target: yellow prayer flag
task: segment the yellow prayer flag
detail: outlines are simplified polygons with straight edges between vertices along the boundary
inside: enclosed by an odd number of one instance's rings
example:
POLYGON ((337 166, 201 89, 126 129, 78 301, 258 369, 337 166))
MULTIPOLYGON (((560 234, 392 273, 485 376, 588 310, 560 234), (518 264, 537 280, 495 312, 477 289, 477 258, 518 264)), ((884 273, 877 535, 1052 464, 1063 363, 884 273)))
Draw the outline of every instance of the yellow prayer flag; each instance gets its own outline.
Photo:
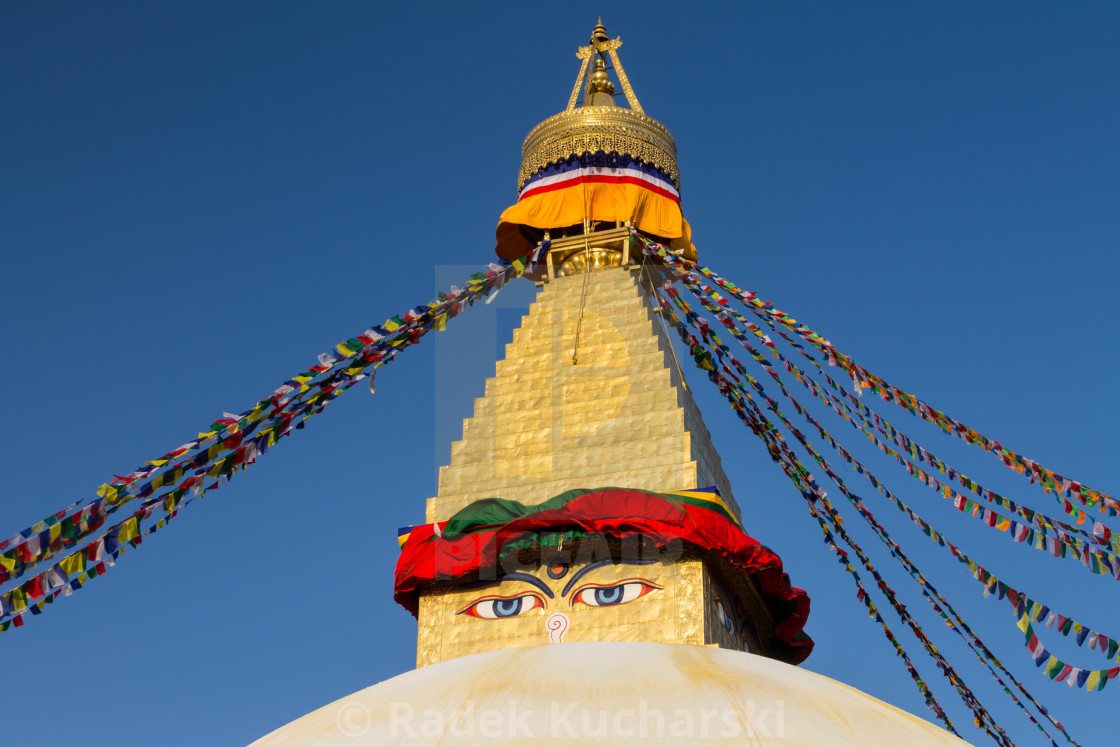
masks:
POLYGON ((1090 672, 1086 680, 1085 687, 1086 690, 1091 691, 1095 690, 1099 687, 1102 673, 1099 670, 1090 672))
POLYGON ((26 609, 26 603, 23 591, 21 587, 17 587, 9 593, 9 601, 14 611, 18 612, 26 609))
POLYGON ((138 535, 138 520, 136 516, 133 516, 121 524, 117 537, 117 541, 122 544, 137 537, 138 535))
POLYGON ((56 524, 50 527, 50 543, 52 544, 60 537, 61 531, 61 524, 56 524))
POLYGON ((0 565, 1 565, 10 571, 14 570, 16 564, 16 560, 14 558, 10 558, 0 553, 0 565))
POLYGON ((1029 626, 1029 620, 1028 615, 1024 614, 1023 616, 1019 618, 1017 624, 1020 629, 1025 635, 1029 626))
POLYGON ((61 560, 59 566, 68 576, 72 577, 84 571, 84 558, 81 550, 61 560))

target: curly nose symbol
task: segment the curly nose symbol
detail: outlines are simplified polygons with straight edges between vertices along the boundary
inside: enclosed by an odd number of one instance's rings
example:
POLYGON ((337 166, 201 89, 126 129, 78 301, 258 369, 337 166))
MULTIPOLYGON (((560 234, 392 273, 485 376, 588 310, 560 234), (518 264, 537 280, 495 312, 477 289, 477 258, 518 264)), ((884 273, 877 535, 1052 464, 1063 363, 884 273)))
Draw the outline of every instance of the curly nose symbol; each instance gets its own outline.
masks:
POLYGON ((565 634, 568 629, 570 622, 568 617, 563 613, 558 612, 551 615, 546 621, 546 627, 549 632, 549 639, 551 643, 562 643, 565 634))

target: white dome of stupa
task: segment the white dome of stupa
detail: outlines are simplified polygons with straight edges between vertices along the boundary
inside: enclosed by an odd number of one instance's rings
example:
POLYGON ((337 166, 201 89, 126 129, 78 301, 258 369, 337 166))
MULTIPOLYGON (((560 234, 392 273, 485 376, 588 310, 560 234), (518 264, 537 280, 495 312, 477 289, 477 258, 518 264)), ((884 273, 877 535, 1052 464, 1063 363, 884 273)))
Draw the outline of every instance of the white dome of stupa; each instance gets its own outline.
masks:
POLYGON ((519 647, 456 658, 402 674, 329 704, 275 731, 254 743, 258 747, 321 745, 356 747, 360 745, 509 743, 590 744, 641 744, 860 745, 963 745, 967 744, 936 726, 835 680, 765 657, 712 647, 648 642, 582 642, 519 647))

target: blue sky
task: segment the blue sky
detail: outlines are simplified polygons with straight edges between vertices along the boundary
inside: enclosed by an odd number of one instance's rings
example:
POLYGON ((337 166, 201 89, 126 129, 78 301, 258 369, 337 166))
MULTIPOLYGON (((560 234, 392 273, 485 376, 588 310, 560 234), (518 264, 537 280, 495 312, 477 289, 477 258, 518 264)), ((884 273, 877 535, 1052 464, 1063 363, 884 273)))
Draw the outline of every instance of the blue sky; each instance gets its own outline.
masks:
MULTIPOLYGON (((803 320, 865 366, 1026 455, 1104 491, 1116 493, 1115 287, 1120 280, 1119 10, 1112 4, 989 3, 545 4, 81 3, 5 4, 0 11, 0 218, 2 365, 11 381, 2 446, 6 498, 0 504, 5 536, 89 493, 100 483, 187 440, 217 416, 249 407, 336 342, 419 302, 490 260, 494 224, 514 196, 520 144, 532 125, 563 108, 578 67, 574 52, 601 13, 646 111, 669 127, 679 143, 684 210, 705 263, 803 320)), ((243 744, 323 704, 412 668, 416 623, 391 601, 396 527, 419 522, 451 444, 533 288, 503 292, 503 309, 477 309, 379 373, 377 397, 356 388, 233 482, 190 509, 101 579, 0 639, 9 684, 1 711, 8 740, 129 744, 243 744)), ((794 583, 810 591, 816 652, 804 665, 925 717, 927 712, 784 476, 695 373, 691 377, 752 534, 783 556, 794 583)), ((1007 604, 989 600, 957 565, 869 493, 869 504, 992 648, 1084 744, 1108 744, 1120 727, 1116 686, 1092 694, 1049 682, 1031 666, 1007 604)), ((999 576, 1092 626, 1120 636, 1120 586, 991 535, 885 461, 873 467, 897 492, 999 576)), ((1054 502, 975 449, 948 440, 896 409, 892 421, 984 484, 1050 512, 1054 502)), ((1039 743, 1036 734, 947 632, 922 617, 984 701, 1022 744, 1039 743)), ((984 741, 937 672, 896 621, 893 625, 967 739, 984 741)), ((1103 667, 1104 659, 1051 636, 1044 643, 1075 664, 1103 667)), ((913 610, 927 612, 921 597, 896 574, 890 578, 913 610)))

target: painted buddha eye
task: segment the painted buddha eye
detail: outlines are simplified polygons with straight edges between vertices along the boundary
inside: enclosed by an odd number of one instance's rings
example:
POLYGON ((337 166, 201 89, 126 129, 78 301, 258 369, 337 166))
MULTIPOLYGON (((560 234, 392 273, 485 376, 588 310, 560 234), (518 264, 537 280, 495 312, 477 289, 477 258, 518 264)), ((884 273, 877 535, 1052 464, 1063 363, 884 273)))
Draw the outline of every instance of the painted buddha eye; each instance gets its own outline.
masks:
POLYGON ((716 598, 716 608, 720 621, 726 630, 730 633, 734 633, 734 621, 724 607, 722 600, 716 598))
POLYGON ((481 618, 492 619, 515 617, 544 606, 543 600, 537 594, 522 594, 517 596, 507 597, 495 597, 478 600, 472 603, 458 613, 481 618))
POLYGON ((613 606, 628 603, 662 587, 643 580, 629 580, 620 583, 609 585, 586 585, 575 592, 570 600, 572 605, 581 603, 593 606, 613 606))

